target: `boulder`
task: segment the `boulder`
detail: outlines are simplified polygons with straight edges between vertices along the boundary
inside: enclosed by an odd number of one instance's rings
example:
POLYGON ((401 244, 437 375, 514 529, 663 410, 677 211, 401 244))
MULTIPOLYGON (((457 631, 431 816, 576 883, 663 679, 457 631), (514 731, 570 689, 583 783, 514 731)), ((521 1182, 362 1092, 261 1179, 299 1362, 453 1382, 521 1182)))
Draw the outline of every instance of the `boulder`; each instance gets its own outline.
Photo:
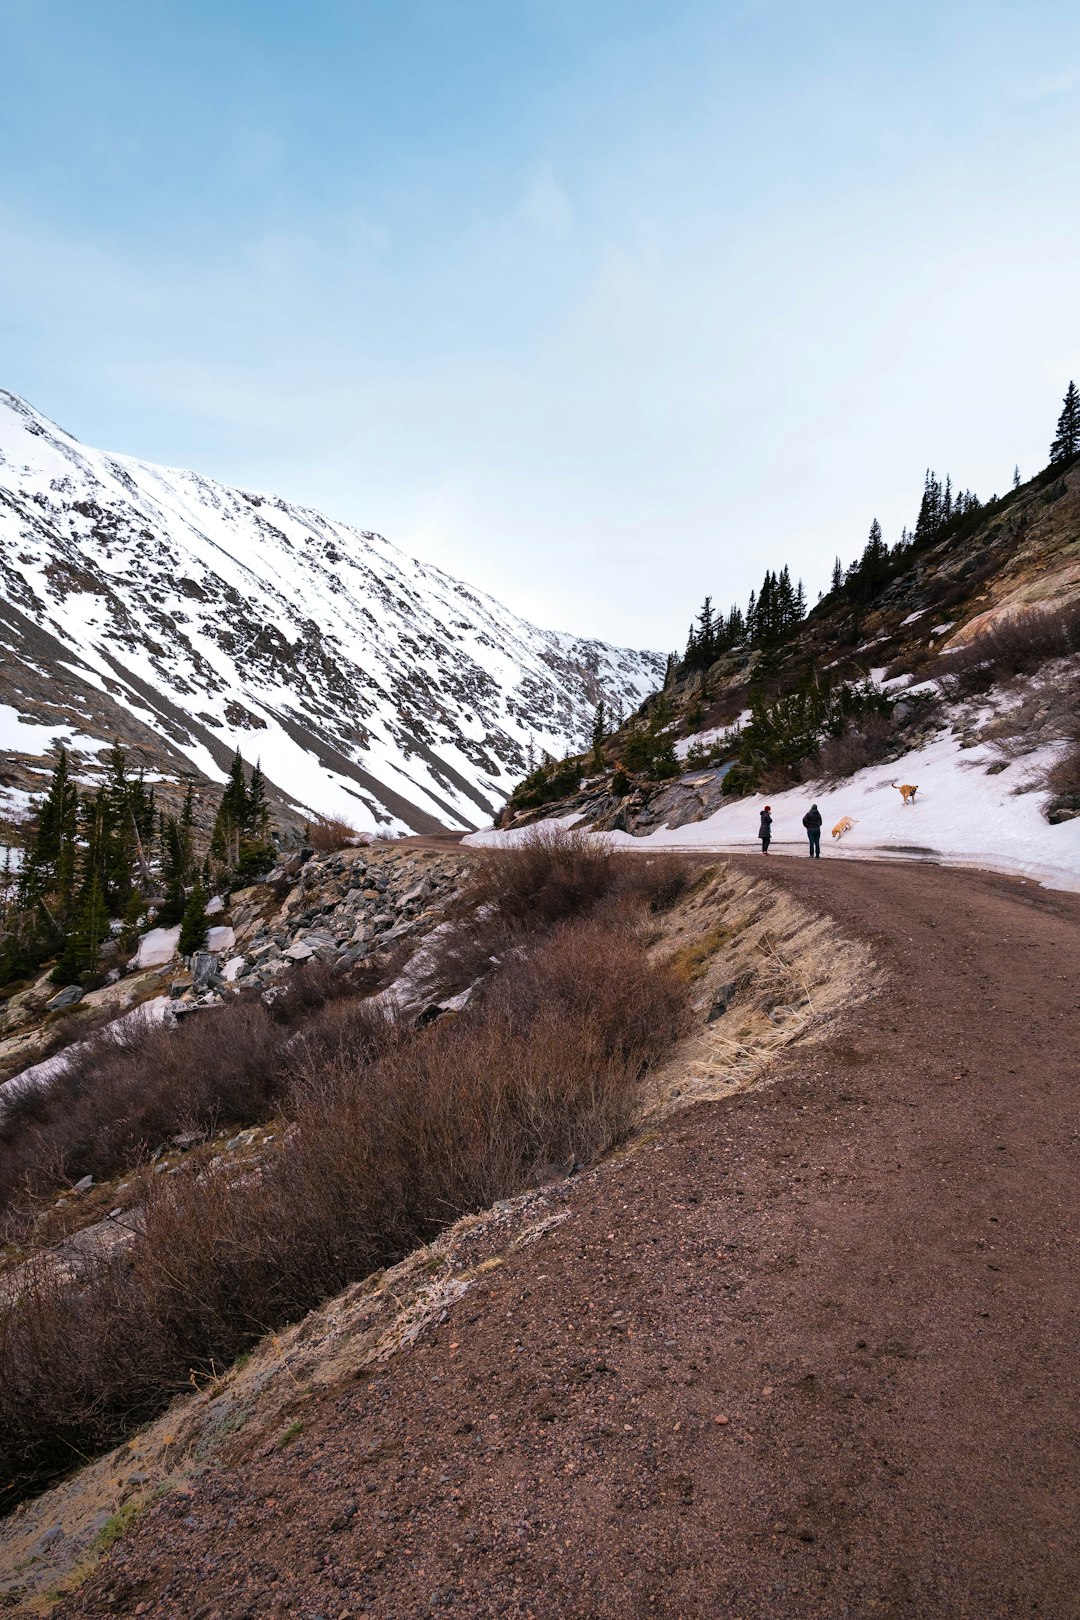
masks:
POLYGON ((197 990, 205 987, 220 971, 219 957, 211 951, 196 951, 191 958, 190 969, 193 986, 197 990))
POLYGON ((1080 793, 1064 793, 1057 796, 1049 802, 1046 808, 1046 819, 1052 825, 1058 825, 1080 816, 1080 793))
POLYGON ((79 986, 73 985, 63 988, 60 992, 47 1002, 46 1009, 51 1012, 65 1009, 74 1005, 82 1000, 84 992, 79 986))

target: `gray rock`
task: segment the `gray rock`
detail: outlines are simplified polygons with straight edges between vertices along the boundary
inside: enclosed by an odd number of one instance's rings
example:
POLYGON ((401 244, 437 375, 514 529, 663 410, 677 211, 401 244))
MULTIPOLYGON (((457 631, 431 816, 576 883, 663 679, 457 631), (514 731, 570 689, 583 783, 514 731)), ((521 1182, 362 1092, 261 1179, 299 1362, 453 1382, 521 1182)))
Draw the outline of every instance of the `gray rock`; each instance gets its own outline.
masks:
POLYGON ((750 974, 743 974, 739 978, 724 985, 717 991, 707 1017, 707 1023, 713 1022, 725 1014, 739 992, 749 982, 750 974))
POLYGON ((398 903, 402 908, 418 903, 427 898, 431 891, 431 883, 424 880, 400 896, 398 903))
POLYGON ((84 991, 78 986, 72 985, 63 988, 60 992, 47 1002, 46 1007, 48 1011, 57 1011, 77 1004, 83 997, 84 991))
POLYGON ((297 940, 287 948, 284 955, 294 962, 301 962, 309 960, 314 953, 311 947, 304 940, 297 940))
POLYGON ((62 1525, 57 1523, 44 1532, 37 1540, 30 1549, 32 1557, 40 1557, 65 1536, 65 1531, 62 1525))
POLYGON ((190 968, 193 985, 197 990, 203 988, 210 982, 211 978, 219 974, 220 968, 219 958, 216 954, 206 951, 198 951, 192 954, 190 968))
POLYGON ((74 1184, 73 1192, 78 1193, 82 1193, 88 1191, 93 1186, 94 1178, 92 1174, 87 1174, 74 1184))

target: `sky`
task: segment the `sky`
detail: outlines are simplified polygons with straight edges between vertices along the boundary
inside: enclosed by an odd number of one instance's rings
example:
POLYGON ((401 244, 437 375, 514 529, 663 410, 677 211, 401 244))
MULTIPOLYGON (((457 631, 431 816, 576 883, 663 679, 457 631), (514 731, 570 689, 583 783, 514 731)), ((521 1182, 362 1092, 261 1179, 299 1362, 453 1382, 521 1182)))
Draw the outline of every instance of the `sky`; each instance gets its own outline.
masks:
POLYGON ((816 597, 837 555, 852 560, 876 515, 890 541, 914 519, 926 466, 985 497, 1044 465, 1066 382, 1080 373, 1080 15, 1074 0, 859 0, 228 0, 0 0, 0 381, 88 444, 185 467, 322 508, 484 588, 538 624, 665 651, 679 646, 706 591, 725 608, 786 562, 816 597))

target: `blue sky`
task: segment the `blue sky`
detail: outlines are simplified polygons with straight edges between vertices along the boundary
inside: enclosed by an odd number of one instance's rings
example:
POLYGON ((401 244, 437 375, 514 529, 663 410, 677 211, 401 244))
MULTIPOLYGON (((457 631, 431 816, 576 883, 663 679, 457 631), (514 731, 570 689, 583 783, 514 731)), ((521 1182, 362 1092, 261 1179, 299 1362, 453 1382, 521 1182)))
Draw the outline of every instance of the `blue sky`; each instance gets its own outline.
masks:
POLYGON ((836 555, 856 555, 876 514, 890 539, 913 517, 926 464, 985 495, 1043 464, 1065 383, 1080 372, 1080 12, 1071 0, 971 4, 769 0, 308 0, 307 4, 146 0, 0 0, 0 380, 87 442, 278 491, 370 528, 486 588, 540 623, 663 648, 676 645, 706 589, 726 605, 786 561, 817 590, 836 555))

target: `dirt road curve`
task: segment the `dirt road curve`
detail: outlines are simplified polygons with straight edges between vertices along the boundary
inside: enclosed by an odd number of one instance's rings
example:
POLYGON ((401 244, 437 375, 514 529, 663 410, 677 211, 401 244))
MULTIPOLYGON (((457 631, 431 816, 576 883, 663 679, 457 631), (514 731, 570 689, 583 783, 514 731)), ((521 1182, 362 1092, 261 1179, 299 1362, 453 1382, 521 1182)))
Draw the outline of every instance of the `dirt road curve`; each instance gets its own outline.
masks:
POLYGON ((890 985, 817 1048, 790 1050, 767 1089, 687 1114, 618 1163, 572 1182, 565 1221, 471 1291, 439 1332, 377 1376, 311 1410, 301 1437, 234 1474, 210 1474, 188 1499, 167 1499, 137 1527, 63 1616, 148 1615, 196 1620, 289 1617, 674 1617, 704 1620, 982 1620, 1080 1617, 1078 1350, 1080 899, 958 870, 778 860, 769 875, 871 939, 890 985))

